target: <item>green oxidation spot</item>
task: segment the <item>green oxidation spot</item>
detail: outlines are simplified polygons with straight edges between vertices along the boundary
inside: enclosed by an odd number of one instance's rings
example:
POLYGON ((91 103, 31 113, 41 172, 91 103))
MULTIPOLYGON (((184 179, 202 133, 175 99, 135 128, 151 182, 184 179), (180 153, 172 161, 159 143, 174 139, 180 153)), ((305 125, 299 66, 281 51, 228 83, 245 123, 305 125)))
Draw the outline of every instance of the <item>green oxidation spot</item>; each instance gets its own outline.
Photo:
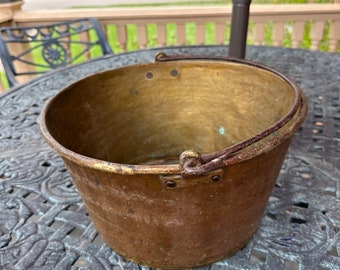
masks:
POLYGON ((220 135, 224 135, 225 134, 225 130, 224 127, 220 127, 219 129, 219 133, 220 135))

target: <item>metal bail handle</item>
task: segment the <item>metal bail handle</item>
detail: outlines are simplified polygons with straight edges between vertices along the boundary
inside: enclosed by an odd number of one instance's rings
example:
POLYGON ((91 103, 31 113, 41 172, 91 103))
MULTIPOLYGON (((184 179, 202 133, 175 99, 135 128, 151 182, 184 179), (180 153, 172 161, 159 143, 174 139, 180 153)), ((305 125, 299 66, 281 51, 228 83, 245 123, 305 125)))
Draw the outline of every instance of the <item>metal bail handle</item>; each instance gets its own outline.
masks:
MULTIPOLYGON (((294 91, 294 101, 291 108, 285 116, 266 129, 247 139, 237 143, 225 149, 206 154, 201 154, 192 150, 183 151, 179 158, 179 164, 182 171, 182 176, 186 178, 200 176, 229 164, 232 164, 242 160, 245 155, 237 155, 240 151, 265 138, 282 127, 292 119, 300 107, 301 106, 302 98, 300 91, 287 77, 282 74, 279 75, 284 79, 291 84, 294 91)), ((269 71, 275 74, 278 74, 277 70, 256 63, 229 57, 219 56, 193 55, 173 55, 169 56, 163 52, 158 52, 155 57, 155 62, 181 61, 186 60, 197 60, 220 61, 236 62, 238 63, 256 67, 269 71)))

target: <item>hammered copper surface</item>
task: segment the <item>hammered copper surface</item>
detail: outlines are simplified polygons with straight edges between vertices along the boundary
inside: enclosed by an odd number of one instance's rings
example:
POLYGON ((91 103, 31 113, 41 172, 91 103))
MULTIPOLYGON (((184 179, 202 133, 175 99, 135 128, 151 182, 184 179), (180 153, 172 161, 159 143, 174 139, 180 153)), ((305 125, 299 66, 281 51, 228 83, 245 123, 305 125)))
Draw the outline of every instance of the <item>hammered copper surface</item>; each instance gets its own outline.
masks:
POLYGON ((293 85, 278 74, 259 67, 236 62, 200 61, 176 61, 172 62, 136 65, 100 73, 80 81, 67 88, 50 101, 42 116, 42 131, 48 142, 63 158, 98 231, 109 245, 120 254, 141 264, 163 268, 186 268, 204 265, 223 259, 244 246, 258 227, 269 196, 278 175, 292 136, 306 116, 306 104, 302 94, 301 106, 292 120, 275 133, 235 155, 239 161, 199 177, 182 178, 178 157, 187 149, 200 153, 209 153, 223 149, 256 134, 274 123, 285 115, 294 102, 293 85))

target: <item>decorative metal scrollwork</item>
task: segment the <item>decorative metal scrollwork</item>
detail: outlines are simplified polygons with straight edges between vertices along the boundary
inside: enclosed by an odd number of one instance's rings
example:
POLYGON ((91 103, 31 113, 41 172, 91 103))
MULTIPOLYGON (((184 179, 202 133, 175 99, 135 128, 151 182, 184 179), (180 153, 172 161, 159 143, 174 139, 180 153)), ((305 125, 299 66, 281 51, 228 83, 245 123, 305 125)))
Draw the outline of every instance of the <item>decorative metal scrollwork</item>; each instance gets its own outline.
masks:
POLYGON ((56 41, 52 41, 54 42, 49 42, 43 45, 42 51, 42 55, 44 59, 47 63, 53 67, 56 67, 65 65, 67 60, 67 52, 65 48, 58 42, 56 41))

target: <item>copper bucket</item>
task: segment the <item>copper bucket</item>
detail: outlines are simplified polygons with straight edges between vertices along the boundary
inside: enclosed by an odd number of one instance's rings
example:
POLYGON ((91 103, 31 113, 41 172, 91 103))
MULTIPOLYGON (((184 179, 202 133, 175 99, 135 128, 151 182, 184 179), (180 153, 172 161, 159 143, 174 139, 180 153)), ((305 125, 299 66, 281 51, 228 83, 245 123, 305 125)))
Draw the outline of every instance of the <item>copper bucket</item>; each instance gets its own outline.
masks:
POLYGON ((83 79, 64 89, 49 101, 42 114, 41 121, 42 132, 48 143, 63 159, 99 233, 107 244, 119 254, 135 262, 148 266, 171 269, 196 267, 213 263, 229 256, 245 245, 259 226, 267 202, 279 172, 292 136, 306 118, 307 104, 301 90, 289 79, 277 71, 256 63, 221 57, 177 57, 158 54, 154 63, 139 64, 106 71, 83 79))

